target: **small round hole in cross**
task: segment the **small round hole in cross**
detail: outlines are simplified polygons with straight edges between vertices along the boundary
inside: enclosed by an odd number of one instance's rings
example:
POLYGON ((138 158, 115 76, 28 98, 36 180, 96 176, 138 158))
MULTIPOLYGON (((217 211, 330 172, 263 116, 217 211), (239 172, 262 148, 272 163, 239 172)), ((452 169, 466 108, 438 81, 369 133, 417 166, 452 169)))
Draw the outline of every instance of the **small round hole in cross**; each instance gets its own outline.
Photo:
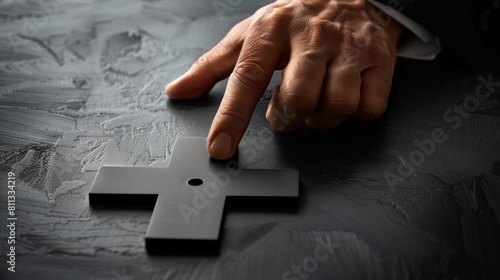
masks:
POLYGON ((193 179, 189 179, 187 182, 189 185, 194 186, 198 186, 202 184, 203 184, 203 180, 199 178, 191 178, 193 179))

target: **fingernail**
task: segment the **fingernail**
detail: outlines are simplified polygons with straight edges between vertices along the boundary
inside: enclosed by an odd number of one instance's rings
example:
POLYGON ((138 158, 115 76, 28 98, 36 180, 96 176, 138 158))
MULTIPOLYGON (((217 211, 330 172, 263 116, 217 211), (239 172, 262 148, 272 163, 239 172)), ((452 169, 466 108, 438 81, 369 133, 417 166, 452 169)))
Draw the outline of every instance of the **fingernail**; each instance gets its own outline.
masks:
POLYGON ((209 148, 209 153, 213 158, 222 160, 227 159, 231 156, 232 139, 231 138, 228 134, 221 132, 214 139, 212 143, 209 148))

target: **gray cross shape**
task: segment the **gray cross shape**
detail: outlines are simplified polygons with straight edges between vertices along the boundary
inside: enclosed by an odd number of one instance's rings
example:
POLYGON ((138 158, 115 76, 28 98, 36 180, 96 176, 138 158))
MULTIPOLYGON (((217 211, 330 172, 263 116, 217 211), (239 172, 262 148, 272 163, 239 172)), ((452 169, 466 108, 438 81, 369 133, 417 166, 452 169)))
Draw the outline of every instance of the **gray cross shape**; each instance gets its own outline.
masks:
POLYGON ((127 205, 138 204, 155 204, 153 214, 145 238, 146 248, 149 253, 168 253, 197 252, 218 250, 219 246, 220 232, 225 206, 232 205, 265 209, 269 207, 294 208, 298 207, 299 181, 299 170, 284 170, 242 169, 238 167, 236 161, 220 162, 211 159, 206 150, 206 138, 177 138, 168 168, 102 166, 99 170, 89 194, 90 205, 123 204, 127 205))

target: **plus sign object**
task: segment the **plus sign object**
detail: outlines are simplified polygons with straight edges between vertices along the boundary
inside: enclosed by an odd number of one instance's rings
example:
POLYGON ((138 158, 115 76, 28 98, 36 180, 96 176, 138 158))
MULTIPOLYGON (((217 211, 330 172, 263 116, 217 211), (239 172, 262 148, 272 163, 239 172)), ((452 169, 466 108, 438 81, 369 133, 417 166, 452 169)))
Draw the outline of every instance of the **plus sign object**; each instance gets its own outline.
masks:
POLYGON ((240 169, 235 160, 222 162, 211 159, 206 150, 206 138, 177 138, 168 168, 104 166, 100 168, 89 194, 90 205, 155 205, 145 238, 146 250, 151 253, 213 252, 218 250, 225 207, 232 206, 250 208, 257 211, 262 211, 270 208, 297 209, 299 190, 299 170, 240 169))

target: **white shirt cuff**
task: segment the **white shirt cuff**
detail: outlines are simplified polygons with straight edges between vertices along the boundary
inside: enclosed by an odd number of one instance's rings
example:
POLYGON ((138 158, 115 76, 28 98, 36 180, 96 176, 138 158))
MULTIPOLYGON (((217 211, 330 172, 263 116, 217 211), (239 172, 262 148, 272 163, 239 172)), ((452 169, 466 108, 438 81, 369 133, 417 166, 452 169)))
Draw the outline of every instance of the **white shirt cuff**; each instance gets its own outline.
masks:
POLYGON ((407 58, 425 60, 433 60, 438 55, 441 50, 441 46, 439 38, 416 22, 400 12, 388 6, 375 1, 376 0, 366 0, 396 20, 402 25, 412 32, 412 36, 403 41, 398 42, 398 49, 397 47, 398 56, 407 58))

